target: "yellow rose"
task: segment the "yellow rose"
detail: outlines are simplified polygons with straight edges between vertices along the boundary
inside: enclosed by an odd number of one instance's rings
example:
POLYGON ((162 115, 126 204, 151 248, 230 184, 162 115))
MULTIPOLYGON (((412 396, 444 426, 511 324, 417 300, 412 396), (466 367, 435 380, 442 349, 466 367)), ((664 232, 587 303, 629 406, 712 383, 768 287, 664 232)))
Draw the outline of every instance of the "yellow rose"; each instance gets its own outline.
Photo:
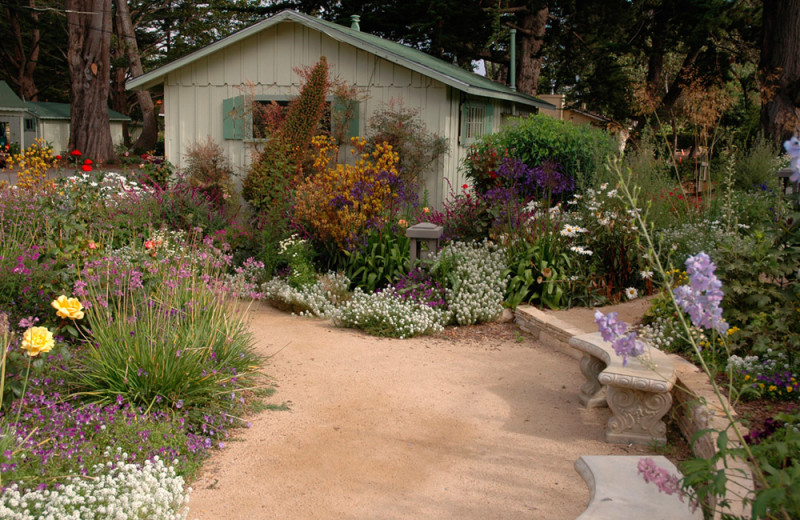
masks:
POLYGON ((57 315, 62 318, 76 320, 83 319, 84 316, 83 307, 80 301, 76 298, 68 298, 63 294, 51 303, 51 306, 57 310, 57 315))
POLYGON ((49 352, 54 346, 53 334, 46 327, 32 327, 24 332, 21 348, 27 352, 29 356, 34 357, 43 352, 49 352))

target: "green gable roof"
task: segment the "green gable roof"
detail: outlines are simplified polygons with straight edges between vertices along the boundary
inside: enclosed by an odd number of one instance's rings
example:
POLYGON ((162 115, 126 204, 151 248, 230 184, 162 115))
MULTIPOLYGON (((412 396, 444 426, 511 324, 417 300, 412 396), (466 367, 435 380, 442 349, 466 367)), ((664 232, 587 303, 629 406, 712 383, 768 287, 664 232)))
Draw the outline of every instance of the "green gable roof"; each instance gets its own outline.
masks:
POLYGON ((0 110, 13 111, 26 111, 25 103, 19 98, 5 81, 0 81, 0 110))
MULTIPOLYGON (((71 116, 71 105, 67 103, 43 102, 25 102, 26 108, 39 119, 50 120, 70 120, 71 116)), ((131 121, 131 118, 109 108, 109 121, 131 121)))
POLYGON ((274 16, 253 25, 168 64, 128 81, 127 88, 133 90, 147 89, 163 83, 166 76, 170 73, 277 24, 287 21, 298 23, 321 32, 338 41, 350 44, 358 48, 437 80, 452 87, 469 94, 517 102, 524 105, 543 108, 555 108, 553 105, 535 97, 520 93, 505 86, 412 48, 366 33, 290 10, 286 10, 274 16))

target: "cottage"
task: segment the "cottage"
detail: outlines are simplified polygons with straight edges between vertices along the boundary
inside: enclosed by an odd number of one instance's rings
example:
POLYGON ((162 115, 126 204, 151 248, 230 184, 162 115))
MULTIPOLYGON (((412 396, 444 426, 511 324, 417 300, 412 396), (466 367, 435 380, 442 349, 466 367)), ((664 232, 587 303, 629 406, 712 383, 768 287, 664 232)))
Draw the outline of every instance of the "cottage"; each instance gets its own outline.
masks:
MULTIPOLYGON (((50 144, 55 151, 59 152, 68 151, 70 133, 71 105, 66 103, 44 102, 25 102, 26 106, 33 120, 33 124, 31 128, 26 124, 25 140, 28 144, 37 138, 41 139, 50 144)), ((112 141, 115 145, 123 143, 123 124, 130 123, 131 118, 113 110, 109 109, 109 115, 110 129, 112 141)))
POLYGON ((0 81, 0 147, 4 148, 8 144, 19 144, 23 147, 31 143, 24 141, 24 136, 25 128, 32 124, 31 118, 27 111, 25 104, 13 91, 5 81, 0 81))
POLYGON ((244 172, 251 160, 251 152, 258 139, 253 135, 252 120, 236 120, 232 116, 248 96, 258 102, 284 102, 298 94, 300 79, 293 69, 313 65, 324 55, 335 75, 364 92, 366 96, 352 112, 354 117, 346 132, 350 135, 364 135, 371 115, 391 100, 401 100, 406 107, 420 109, 420 115, 429 130, 449 139, 449 153, 423 178, 430 202, 438 204, 448 196, 450 184, 457 187, 465 181, 459 167, 470 144, 483 135, 499 130, 511 116, 523 116, 552 105, 411 48, 360 31, 356 20, 352 27, 346 27, 290 10, 286 10, 193 53, 129 81, 128 89, 163 89, 165 112, 165 150, 170 160, 180 167, 186 161, 183 155, 190 144, 209 136, 222 145, 235 168, 244 172))
MULTIPOLYGON (((71 107, 68 103, 38 102, 24 101, 19 98, 5 81, 0 81, 0 145, 11 144, 19 145, 20 149, 28 147, 37 139, 41 139, 50 144, 56 152, 67 151, 69 144, 71 107)), ((109 114, 112 142, 116 144, 123 143, 123 124, 132 121, 129 117, 109 109, 109 114)))

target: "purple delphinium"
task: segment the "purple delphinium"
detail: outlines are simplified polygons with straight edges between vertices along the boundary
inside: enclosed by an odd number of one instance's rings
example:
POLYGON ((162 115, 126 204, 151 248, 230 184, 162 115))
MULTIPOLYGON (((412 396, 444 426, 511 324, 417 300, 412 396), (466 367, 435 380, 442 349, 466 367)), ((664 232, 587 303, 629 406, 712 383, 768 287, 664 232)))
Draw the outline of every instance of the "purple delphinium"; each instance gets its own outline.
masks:
POLYGON ((689 285, 683 285, 674 289, 673 294, 680 308, 689 315, 692 322, 696 327, 715 330, 722 334, 726 333, 729 327, 728 323, 722 318, 722 311, 720 304, 723 298, 722 284, 714 274, 716 267, 707 254, 702 252, 688 258, 685 263, 689 279, 689 285))
POLYGON ((627 332, 628 325, 623 321, 618 320, 618 315, 615 311, 605 315, 599 311, 595 311, 594 317, 600 332, 604 340, 610 342, 616 354, 623 358, 623 367, 627 364, 628 357, 636 357, 643 354, 645 345, 639 340, 636 332, 627 332))

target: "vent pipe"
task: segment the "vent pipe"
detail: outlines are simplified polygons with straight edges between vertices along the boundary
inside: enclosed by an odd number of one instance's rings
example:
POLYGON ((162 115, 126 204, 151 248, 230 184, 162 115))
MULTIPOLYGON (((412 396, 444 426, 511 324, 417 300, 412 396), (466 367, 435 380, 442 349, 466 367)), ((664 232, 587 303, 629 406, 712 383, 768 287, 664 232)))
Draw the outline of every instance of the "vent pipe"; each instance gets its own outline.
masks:
POLYGON ((510 31, 510 87, 512 90, 516 90, 516 29, 511 28, 510 31))
POLYGON ((360 16, 358 15, 351 15, 351 29, 355 30, 356 31, 360 31, 360 16))

